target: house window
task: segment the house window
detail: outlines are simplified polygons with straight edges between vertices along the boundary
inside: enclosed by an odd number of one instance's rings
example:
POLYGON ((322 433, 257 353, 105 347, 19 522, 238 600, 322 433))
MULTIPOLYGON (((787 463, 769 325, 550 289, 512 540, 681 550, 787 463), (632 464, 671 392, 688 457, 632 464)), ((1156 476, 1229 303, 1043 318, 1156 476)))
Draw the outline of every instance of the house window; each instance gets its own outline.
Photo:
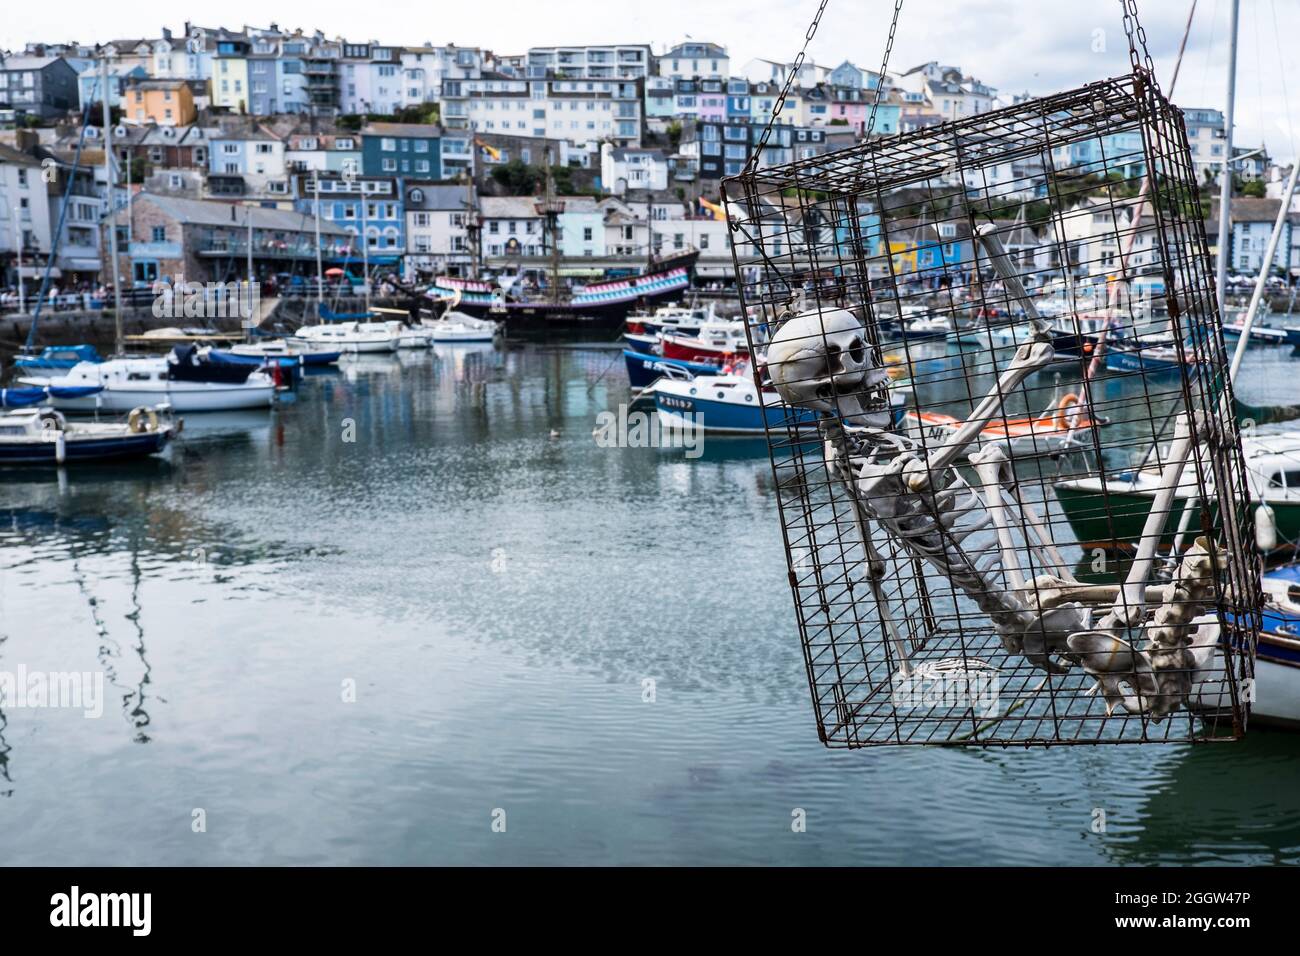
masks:
POLYGON ((166 234, 165 227, 161 226, 153 226, 151 232, 151 241, 158 243, 166 241, 166 234))

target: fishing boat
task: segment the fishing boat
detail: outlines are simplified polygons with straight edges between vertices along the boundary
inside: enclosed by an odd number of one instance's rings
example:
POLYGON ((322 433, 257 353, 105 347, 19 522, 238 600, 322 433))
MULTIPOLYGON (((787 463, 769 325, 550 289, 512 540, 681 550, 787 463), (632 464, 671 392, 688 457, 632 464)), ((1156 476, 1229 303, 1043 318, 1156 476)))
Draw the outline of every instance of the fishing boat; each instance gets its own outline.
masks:
POLYGON ((373 322, 352 320, 300 327, 290 338, 291 343, 308 347, 333 349, 348 354, 395 352, 399 346, 401 322, 373 322))
POLYGON ((10 411, 0 415, 0 465, 62 465, 126 459, 151 455, 162 451, 181 426, 172 421, 169 406, 134 408, 124 423, 69 423, 60 412, 52 408, 33 408, 10 411))
POLYGON ((697 334, 705 324, 715 320, 715 305, 711 303, 706 306, 673 304, 662 306, 650 313, 639 312, 629 315, 626 321, 627 332, 651 334, 667 332, 689 335, 697 334))
POLYGON ((666 427, 692 429, 700 428, 708 432, 732 434, 763 434, 766 425, 776 429, 791 427, 801 431, 816 431, 819 416, 813 411, 785 405, 775 390, 766 391, 761 400, 752 376, 747 374, 696 375, 689 381, 661 376, 651 389, 660 423, 666 427))
MULTIPOLYGON (((776 429, 791 428, 799 432, 816 432, 821 415, 815 411, 786 405, 775 390, 766 385, 761 395, 746 362, 740 362, 717 374, 699 374, 690 379, 667 376, 659 378, 650 389, 661 424, 666 427, 701 428, 707 432, 730 434, 763 434, 766 426, 776 429)), ((890 405, 895 422, 900 421, 913 393, 908 382, 894 382, 889 389, 890 405)))
POLYGON ((498 323, 488 319, 476 318, 461 312, 452 310, 445 313, 437 319, 423 319, 422 326, 430 332, 432 341, 436 343, 473 342, 492 342, 500 333, 500 327, 498 323))
POLYGON ((719 365, 748 354, 749 346, 743 321, 713 321, 702 326, 698 334, 691 336, 663 333, 659 334, 664 357, 696 362, 713 362, 719 365))
POLYGON ((250 366, 226 367, 184 359, 176 362, 170 357, 112 359, 99 363, 80 363, 58 378, 20 377, 20 383, 50 389, 50 404, 60 410, 78 412, 128 412, 140 406, 168 405, 178 413, 213 411, 266 407, 274 400, 276 385, 270 376, 250 366), (68 389, 95 388, 90 394, 75 395, 68 389))
MULTIPOLYGON (((1053 486, 1058 501, 1078 541, 1084 546, 1125 549, 1140 539, 1160 481, 1160 456, 1151 456, 1146 464, 1107 478, 1093 477, 1060 481, 1053 486)), ((1292 549, 1300 539, 1300 431, 1293 429, 1264 434, 1262 429, 1242 439, 1248 488, 1253 506, 1267 504, 1272 510, 1277 542, 1274 550, 1292 549)), ((1161 547, 1171 546, 1189 499, 1197 498, 1197 477, 1190 468, 1183 473, 1162 532, 1161 547)), ((1199 505, 1193 505, 1189 527, 1199 528, 1201 519, 1199 505)), ((1205 475, 1203 480, 1212 484, 1212 475, 1205 475)))
POLYGON ((636 333, 629 331, 623 333, 623 338, 628 348, 633 351, 649 355, 658 355, 661 350, 661 343, 659 333, 636 333))
POLYGON ((511 300, 497 287, 485 281, 441 276, 436 279, 428 294, 441 301, 456 301, 458 310, 477 318, 489 318, 504 321, 508 332, 526 333, 556 331, 613 332, 621 327, 634 306, 644 307, 679 297, 690 287, 691 277, 699 252, 692 249, 656 261, 652 268, 638 275, 593 283, 562 297, 557 294, 554 299, 511 300))
POLYGON ((944 338, 952 331, 952 324, 946 316, 938 316, 927 314, 916 318, 905 318, 895 333, 897 337, 910 341, 921 341, 944 338))
POLYGON ((626 348, 623 353, 631 387, 639 389, 649 386, 657 379, 664 376, 687 379, 700 375, 716 375, 719 370, 717 364, 696 362, 667 358, 654 354, 626 348))
MULTIPOLYGON (((1091 433, 1097 424, 1087 416, 1078 395, 1066 394, 1048 412, 1038 416, 992 420, 978 432, 977 443, 994 443, 1008 446, 1019 456, 1057 454, 1091 444, 1091 433)), ((912 438, 932 443, 946 442, 964 423, 964 419, 940 413, 912 410, 905 412, 904 423, 912 438)))
POLYGON ((17 369, 32 370, 68 369, 81 362, 99 362, 103 360, 93 345, 82 344, 70 346, 48 346, 39 353, 20 353, 13 359, 13 364, 17 369))
MULTIPOLYGON (((1295 342, 1300 343, 1300 330, 1293 330, 1280 328, 1253 326, 1249 337, 1252 342, 1258 342, 1262 344, 1288 344, 1293 333, 1296 337, 1295 342)), ((1239 338, 1244 324, 1239 321, 1230 323, 1224 322, 1223 331, 1226 338, 1239 338)))
MULTIPOLYGON (((1177 348, 1172 345, 1141 346, 1134 344, 1113 344, 1108 346, 1104 356, 1106 368, 1113 371, 1168 375, 1180 375, 1188 364, 1177 348)), ((1189 369, 1189 373, 1195 372, 1189 369)))

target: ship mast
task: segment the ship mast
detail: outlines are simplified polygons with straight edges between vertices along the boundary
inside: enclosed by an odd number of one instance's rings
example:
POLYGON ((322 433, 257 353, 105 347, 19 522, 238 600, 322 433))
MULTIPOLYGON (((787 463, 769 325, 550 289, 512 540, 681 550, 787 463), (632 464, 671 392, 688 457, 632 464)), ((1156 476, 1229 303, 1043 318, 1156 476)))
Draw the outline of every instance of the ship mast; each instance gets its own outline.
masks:
POLYGON ((538 213, 543 219, 543 241, 544 245, 549 241, 550 268, 549 301, 555 303, 559 301, 559 268, 560 256, 559 251, 558 218, 564 209, 564 203, 556 199, 554 181, 551 171, 551 154, 549 148, 546 153, 546 172, 544 198, 534 203, 538 213))

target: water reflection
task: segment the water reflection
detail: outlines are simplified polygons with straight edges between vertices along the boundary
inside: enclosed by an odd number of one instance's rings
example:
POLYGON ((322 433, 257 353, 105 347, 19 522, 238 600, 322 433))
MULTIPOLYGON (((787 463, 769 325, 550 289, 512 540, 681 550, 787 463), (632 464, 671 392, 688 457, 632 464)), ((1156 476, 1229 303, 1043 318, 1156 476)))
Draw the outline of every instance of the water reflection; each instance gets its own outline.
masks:
MULTIPOLYGON (((102 668, 120 704, 101 722, 30 710, 0 712, 0 780, 9 860, 47 863, 727 863, 1121 863, 1295 860, 1299 841, 1291 737, 1250 736, 1248 746, 1067 748, 1045 752, 826 752, 816 742, 764 441, 707 436, 700 459, 671 448, 602 449, 592 437, 597 415, 631 398, 616 350, 481 344, 348 361, 337 373, 304 376, 294 400, 267 412, 191 417, 167 460, 125 469, 0 472, 0 668, 38 659, 76 670, 102 668), (220 814, 222 826, 195 843, 187 815, 196 804, 220 814), (498 805, 510 808, 512 842, 492 841, 483 814, 498 805), (809 833, 789 839, 790 807, 809 809, 809 833), (1110 833, 1089 831, 1093 807, 1107 808, 1110 833), (343 679, 357 685, 356 703, 340 702, 343 679)), ((922 362, 957 408, 966 394, 941 343, 922 362)), ((1072 388, 1069 368, 1040 378, 1044 390, 1072 388)))

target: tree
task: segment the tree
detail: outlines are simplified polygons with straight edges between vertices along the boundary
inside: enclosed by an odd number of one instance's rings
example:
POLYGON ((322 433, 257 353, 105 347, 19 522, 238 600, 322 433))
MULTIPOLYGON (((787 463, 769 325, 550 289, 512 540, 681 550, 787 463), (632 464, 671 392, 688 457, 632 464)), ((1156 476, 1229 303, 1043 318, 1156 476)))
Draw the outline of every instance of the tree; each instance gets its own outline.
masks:
POLYGON ((521 196, 534 194, 543 177, 541 170, 525 163, 516 158, 494 167, 491 171, 491 177, 504 191, 507 195, 521 196))
POLYGON ((680 121, 674 120, 667 125, 666 131, 668 139, 674 151, 678 148, 682 137, 683 129, 680 121))
POLYGON ((1260 180, 1252 180, 1244 183, 1241 189, 1241 195, 1249 197, 1262 198, 1266 198, 1266 191, 1264 182, 1260 180))

